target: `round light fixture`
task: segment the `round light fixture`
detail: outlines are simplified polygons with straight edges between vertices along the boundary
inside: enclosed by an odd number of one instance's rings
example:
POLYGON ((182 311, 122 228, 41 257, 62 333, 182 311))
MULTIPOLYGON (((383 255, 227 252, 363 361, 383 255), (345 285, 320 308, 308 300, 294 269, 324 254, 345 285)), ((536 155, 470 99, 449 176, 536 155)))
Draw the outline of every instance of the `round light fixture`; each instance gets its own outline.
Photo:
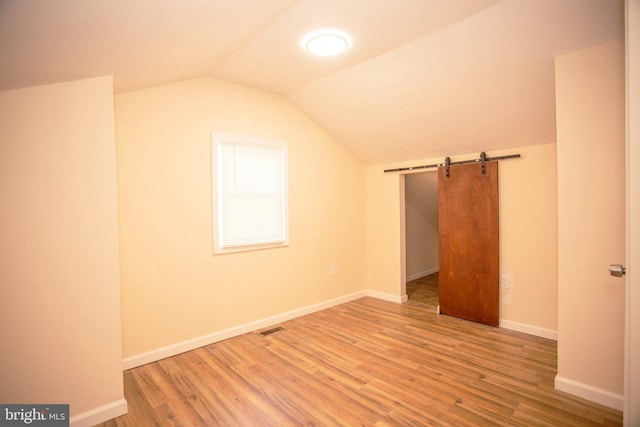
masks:
POLYGON ((344 32, 336 30, 327 29, 313 32, 304 37, 302 44, 307 51, 318 56, 333 56, 338 55, 346 51, 351 46, 351 38, 344 32))

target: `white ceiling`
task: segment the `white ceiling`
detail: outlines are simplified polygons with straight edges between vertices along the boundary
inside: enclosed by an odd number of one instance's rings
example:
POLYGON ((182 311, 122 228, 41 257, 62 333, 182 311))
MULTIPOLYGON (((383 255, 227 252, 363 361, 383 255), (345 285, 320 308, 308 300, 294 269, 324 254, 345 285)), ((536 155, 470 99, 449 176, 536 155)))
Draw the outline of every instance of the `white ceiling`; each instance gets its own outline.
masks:
POLYGON ((624 36, 624 0, 0 0, 0 90, 113 74, 116 93, 206 75, 274 93, 290 99, 366 164, 378 164, 555 142, 554 57, 624 36), (350 34, 354 43, 347 53, 335 58, 316 58, 301 50, 300 41, 306 32, 327 27, 342 29, 350 34))

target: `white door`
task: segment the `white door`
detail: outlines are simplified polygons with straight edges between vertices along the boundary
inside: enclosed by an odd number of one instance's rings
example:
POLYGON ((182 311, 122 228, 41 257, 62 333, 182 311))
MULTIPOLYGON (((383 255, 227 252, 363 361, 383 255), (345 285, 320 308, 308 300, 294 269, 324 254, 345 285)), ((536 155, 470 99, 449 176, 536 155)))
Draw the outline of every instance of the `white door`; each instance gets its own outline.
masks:
POLYGON ((626 52, 627 62, 627 173, 627 252, 625 344, 624 426, 640 426, 640 0, 626 0, 627 22, 626 52))

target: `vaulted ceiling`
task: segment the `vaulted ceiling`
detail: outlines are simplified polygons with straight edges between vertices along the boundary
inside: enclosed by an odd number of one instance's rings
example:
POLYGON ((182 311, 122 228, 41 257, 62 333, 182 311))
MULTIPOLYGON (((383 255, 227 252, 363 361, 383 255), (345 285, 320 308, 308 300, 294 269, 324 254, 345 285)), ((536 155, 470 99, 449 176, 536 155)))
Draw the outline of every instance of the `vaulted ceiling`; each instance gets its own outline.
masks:
POLYGON ((0 0, 0 90, 113 74, 115 92, 123 92, 201 76, 210 76, 287 97, 367 165, 555 142, 554 57, 624 36, 624 1, 618 0, 0 0), (336 28, 348 32, 354 41, 349 51, 337 57, 315 57, 301 49, 301 40, 307 32, 321 28, 336 28))

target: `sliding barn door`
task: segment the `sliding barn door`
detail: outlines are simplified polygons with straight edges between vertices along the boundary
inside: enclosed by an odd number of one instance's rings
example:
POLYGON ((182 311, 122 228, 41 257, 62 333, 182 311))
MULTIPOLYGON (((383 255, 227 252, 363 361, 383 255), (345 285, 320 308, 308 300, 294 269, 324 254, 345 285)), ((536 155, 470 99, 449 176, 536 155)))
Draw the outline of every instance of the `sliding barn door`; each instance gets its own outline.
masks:
POLYGON ((439 236, 440 270, 439 274, 440 294, 440 313, 498 327, 499 319, 499 227, 498 194, 498 163, 494 161, 485 163, 486 169, 483 175, 481 163, 476 163, 450 166, 448 178, 444 167, 439 168, 438 186, 439 196, 439 236))

